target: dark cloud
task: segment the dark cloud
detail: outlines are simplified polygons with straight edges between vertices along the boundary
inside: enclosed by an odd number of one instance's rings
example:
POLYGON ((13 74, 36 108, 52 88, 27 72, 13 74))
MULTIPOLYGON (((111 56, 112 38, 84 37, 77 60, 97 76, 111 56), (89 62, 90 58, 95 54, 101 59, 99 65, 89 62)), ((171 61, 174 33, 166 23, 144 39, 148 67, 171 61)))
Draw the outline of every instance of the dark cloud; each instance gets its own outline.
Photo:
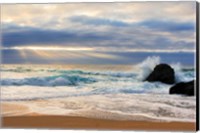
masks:
POLYGON ((6 30, 3 30, 2 38, 2 42, 3 46, 7 47, 23 45, 38 44, 43 44, 41 45, 50 44, 61 44, 65 45, 67 43, 76 43, 80 44, 92 41, 99 41, 111 39, 111 37, 91 33, 87 33, 83 34, 71 31, 57 30, 51 30, 34 28, 26 27, 28 28, 21 27, 23 28, 17 27, 9 27, 12 28, 16 28, 16 30, 13 29, 13 31, 6 32, 6 30))
MULTIPOLYGON (((195 47, 195 38, 192 42, 192 38, 181 37, 183 29, 187 29, 186 33, 191 35, 194 31, 189 28, 182 28, 180 31, 180 28, 175 29, 171 28, 161 29, 161 22, 156 28, 147 21, 144 21, 136 24, 139 26, 128 25, 124 26, 110 26, 115 23, 108 22, 109 28, 101 30, 100 26, 94 25, 86 31, 86 29, 84 29, 85 25, 91 27, 86 23, 79 27, 73 27, 66 29, 59 30, 43 28, 29 27, 25 27, 12 24, 4 24, 3 29, 2 37, 2 41, 3 47, 24 46, 39 46, 43 47, 55 45, 56 46, 83 47, 88 47, 96 49, 96 51, 110 51, 114 50, 119 52, 137 49, 158 50, 193 50, 195 47), (178 37, 174 34, 166 35, 162 34, 156 34, 157 30, 161 30, 170 32, 179 31, 178 37), (173 39, 171 36, 173 35, 173 39)), ((38 58, 43 62, 49 62, 45 60, 38 57, 35 59, 33 54, 32 58, 28 58, 27 61, 38 62, 38 58)), ((93 63, 101 60, 97 59, 94 62, 94 58, 86 59, 89 63, 93 63)), ((9 51, 3 53, 6 55, 6 60, 9 60, 8 55, 13 53, 9 51)), ((53 62, 66 62, 65 59, 59 58, 53 62)), ((72 57, 71 61, 67 60, 71 63, 76 62, 72 57)), ((104 60, 105 62, 109 63, 110 59, 104 60)), ((120 62, 128 62, 131 60, 124 60, 120 62)), ((10 58, 22 57, 17 55, 10 58)), ((101 24, 107 24, 103 20, 101 24)), ((171 23, 171 25, 175 24, 178 25, 178 23, 171 23)), ((166 27, 175 27, 169 25, 166 27)), ((84 61, 84 59, 78 61, 80 62, 84 61)), ((14 62, 21 59, 16 59, 14 62)), ((86 56, 85 54, 81 56, 86 56)), ((181 22, 179 26, 181 26, 181 22)))
POLYGON ((192 31, 194 32, 195 30, 194 23, 188 22, 177 22, 171 21, 167 20, 169 21, 155 20, 148 20, 138 23, 138 25, 146 27, 151 29, 163 31, 173 32, 186 31, 192 31))

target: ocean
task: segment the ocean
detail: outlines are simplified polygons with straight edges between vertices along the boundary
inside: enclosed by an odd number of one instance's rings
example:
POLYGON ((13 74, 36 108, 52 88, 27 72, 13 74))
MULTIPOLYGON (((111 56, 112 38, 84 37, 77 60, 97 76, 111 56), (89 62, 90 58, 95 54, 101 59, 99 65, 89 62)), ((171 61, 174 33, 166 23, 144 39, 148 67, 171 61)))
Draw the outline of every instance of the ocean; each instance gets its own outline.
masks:
MULTIPOLYGON (((196 97, 194 96, 189 97, 180 95, 169 95, 169 88, 173 85, 169 85, 158 82, 154 82, 152 83, 143 81, 153 69, 155 65, 160 63, 160 59, 156 57, 149 57, 144 61, 136 65, 77 65, 72 64, 58 65, 40 65, 24 64, 22 65, 18 64, 2 65, 1 70, 1 99, 2 103, 23 105, 28 107, 29 111, 18 111, 14 110, 10 112, 2 112, 4 116, 25 115, 33 112, 41 114, 56 115, 79 116, 103 119, 128 120, 164 121, 182 121, 195 122, 196 118, 196 97)), ((169 64, 175 69, 176 82, 185 81, 190 81, 196 78, 195 72, 195 68, 183 66, 178 63, 174 64, 169 64)))

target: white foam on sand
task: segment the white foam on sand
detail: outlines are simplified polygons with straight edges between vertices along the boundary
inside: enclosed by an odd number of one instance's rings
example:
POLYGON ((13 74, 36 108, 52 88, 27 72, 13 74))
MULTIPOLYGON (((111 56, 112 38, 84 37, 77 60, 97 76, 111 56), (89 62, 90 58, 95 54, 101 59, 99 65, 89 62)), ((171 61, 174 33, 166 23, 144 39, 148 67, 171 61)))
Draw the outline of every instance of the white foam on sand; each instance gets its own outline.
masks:
POLYGON ((41 114, 58 115, 75 116, 79 116, 93 118, 103 119, 124 120, 135 120, 158 121, 182 121, 195 122, 196 112, 195 113, 196 108, 195 97, 188 97, 172 95, 168 95, 148 94, 108 94, 106 95, 98 95, 84 96, 74 97, 60 98, 45 100, 38 100, 26 102, 25 101, 17 102, 18 103, 29 107, 32 113, 33 112, 41 114))

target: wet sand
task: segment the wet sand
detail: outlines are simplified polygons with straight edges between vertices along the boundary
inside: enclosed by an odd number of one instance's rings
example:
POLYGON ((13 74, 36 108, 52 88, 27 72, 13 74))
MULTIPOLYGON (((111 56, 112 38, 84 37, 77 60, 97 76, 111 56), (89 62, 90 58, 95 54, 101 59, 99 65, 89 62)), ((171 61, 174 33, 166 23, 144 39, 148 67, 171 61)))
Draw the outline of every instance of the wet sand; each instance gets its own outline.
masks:
POLYGON ((1 115, 6 116, 11 116, 9 115, 13 116, 26 114, 26 113, 30 112, 30 109, 26 106, 24 106, 19 104, 5 103, 7 104, 1 103, 1 115))
POLYGON ((30 114, 27 116, 11 116, 3 117, 2 120, 2 124, 3 128, 41 128, 68 129, 84 129, 105 130, 148 130, 157 131, 155 130, 162 131, 195 131, 195 123, 185 122, 153 122, 135 121, 131 121, 119 120, 121 121, 115 120, 97 119, 80 117, 62 116, 50 116, 35 114, 30 114))

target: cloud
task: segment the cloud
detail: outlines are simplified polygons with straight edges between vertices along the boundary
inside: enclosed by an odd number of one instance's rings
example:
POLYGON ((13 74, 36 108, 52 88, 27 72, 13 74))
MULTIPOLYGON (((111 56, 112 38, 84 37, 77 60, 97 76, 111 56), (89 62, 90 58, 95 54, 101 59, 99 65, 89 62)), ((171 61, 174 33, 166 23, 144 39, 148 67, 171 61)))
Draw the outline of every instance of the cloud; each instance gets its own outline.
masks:
MULTIPOLYGON (((71 43, 68 45, 72 45, 78 43, 80 44, 86 42, 95 41, 99 41, 104 40, 111 39, 113 38, 105 36, 101 35, 93 34, 86 33, 88 34, 81 34, 76 32, 59 30, 50 30, 34 28, 29 27, 20 29, 20 27, 16 27, 17 30, 15 30, 12 32, 3 32, 2 37, 2 43, 4 47, 16 46, 25 45, 37 44, 41 45, 58 45, 60 44, 67 45, 67 43, 71 43)), ((15 27, 10 27, 13 28, 15 27)))
POLYGON ((115 20, 100 18, 95 17, 81 16, 73 16, 68 19, 72 21, 72 22, 85 24, 88 25, 94 25, 98 26, 105 25, 113 26, 122 27, 129 26, 129 24, 124 22, 115 20))
POLYGON ((195 22, 182 22, 167 20, 163 21, 165 20, 153 19, 155 20, 146 20, 138 22, 135 22, 129 23, 121 21, 113 20, 105 18, 94 17, 84 16, 73 16, 69 18, 68 18, 71 22, 76 23, 80 23, 84 25, 88 25, 103 26, 108 26, 125 27, 133 28, 134 29, 136 27, 143 27, 141 26, 154 30, 156 30, 168 32, 182 32, 180 31, 194 32, 195 30, 195 22))
POLYGON ((133 54, 127 54, 130 56, 125 56, 125 53, 133 52, 147 52, 147 54, 153 51, 156 53, 162 52, 173 53, 180 51, 189 53, 189 52, 194 51, 195 45, 195 7, 196 2, 130 2, 122 3, 78 3, 56 4, 22 4, 2 5, 2 10, 1 14, 2 22, 2 40, 3 58, 4 62, 13 62, 5 60, 12 60, 18 62, 22 60, 25 62, 50 63, 54 62, 59 63, 65 62, 70 63, 84 63, 85 60, 88 63, 95 63, 99 61, 101 63, 128 63, 134 58, 142 59, 133 54), (54 46, 67 49, 72 48, 93 48, 93 52, 84 51, 77 53, 72 53, 69 51, 64 51, 64 55, 60 50, 51 53, 47 51, 44 52, 31 49, 27 50, 27 47, 34 47, 48 48, 47 49, 54 46), (48 60, 46 57, 51 57, 52 60, 48 60), (57 58, 53 59, 53 55, 57 58), (74 57, 70 59, 66 57, 74 57), (116 59, 117 56, 120 60, 116 59), (122 54, 119 52, 125 52, 122 54))
POLYGON ((43 64, 92 64, 136 64, 140 63, 146 58, 149 56, 160 56, 162 60, 162 62, 169 63, 175 63, 179 62, 184 65, 189 65, 193 66, 194 64, 194 53, 190 52, 176 52, 172 53, 152 52, 99 52, 91 52, 93 51, 85 52, 67 52, 63 51, 59 52, 53 51, 40 51, 20 50, 22 51, 14 50, 2 50, 2 63, 5 64, 22 64, 26 63, 43 64))
POLYGON ((43 28, 31 27, 19 26, 12 24, 3 27, 2 34, 2 41, 3 47, 29 46, 39 46, 44 47, 55 46, 60 47, 58 46, 64 47, 62 46, 71 47, 90 47, 95 49, 108 50, 116 49, 117 48, 120 52, 120 49, 125 51, 131 49, 147 49, 152 50, 156 49, 165 50, 171 50, 175 49, 179 50, 186 49, 190 50, 194 49, 195 43, 194 36, 190 36, 194 31, 189 30, 185 32, 179 31, 179 34, 175 34, 171 32, 162 31, 158 31, 153 28, 149 28, 142 26, 133 26, 117 27, 113 26, 105 27, 103 26, 104 29, 98 26, 90 27, 87 31, 84 27, 89 25, 84 25, 80 26, 78 31, 72 27, 71 29, 65 30, 41 29, 43 28))
POLYGON ((20 64, 25 62, 25 61, 21 55, 20 56, 20 51, 14 50, 1 50, 2 56, 1 55, 2 59, 1 57, 1 63, 12 64, 13 63, 14 64, 18 64, 19 63, 20 64))
POLYGON ((139 23, 140 26, 144 26, 151 29, 163 31, 174 32, 185 31, 189 31, 187 32, 193 31, 194 33, 195 29, 195 22, 178 22, 170 21, 154 20, 146 20, 144 21, 139 23))
POLYGON ((121 21, 130 23, 135 22, 140 22, 146 20, 155 20, 153 19, 169 20, 177 22, 190 22, 195 20, 195 15, 196 9, 195 11, 196 1, 179 1, 175 2, 128 2, 121 3, 117 2, 113 3, 77 3, 55 4, 8 4, 2 5, 2 22, 10 22, 15 23, 19 25, 23 25, 28 26, 26 25, 37 27, 43 27, 46 23, 46 27, 51 28, 66 28, 72 25, 64 20, 68 18, 75 16, 82 16, 97 17, 115 21, 121 21))

